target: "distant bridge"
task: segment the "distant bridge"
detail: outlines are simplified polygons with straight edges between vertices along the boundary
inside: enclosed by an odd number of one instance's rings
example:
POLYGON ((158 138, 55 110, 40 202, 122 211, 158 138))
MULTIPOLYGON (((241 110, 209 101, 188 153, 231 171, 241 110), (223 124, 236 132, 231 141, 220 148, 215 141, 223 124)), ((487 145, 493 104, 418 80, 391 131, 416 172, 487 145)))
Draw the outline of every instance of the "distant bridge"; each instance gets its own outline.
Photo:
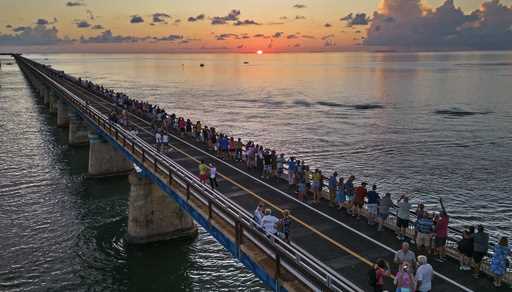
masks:
MULTIPOLYGON (((142 172, 129 175, 131 186, 128 215, 128 240, 137 243, 194 235, 196 230, 192 219, 206 230, 234 256, 253 272, 269 287, 277 291, 369 291, 367 271, 379 257, 391 263, 395 252, 401 244, 390 230, 380 233, 366 224, 365 220, 358 221, 323 204, 313 207, 299 201, 290 192, 285 180, 270 181, 261 179, 254 171, 246 169, 242 164, 218 158, 201 143, 190 137, 181 137, 176 133, 171 136, 171 152, 165 154, 157 151, 150 121, 134 113, 128 112, 129 124, 138 130, 136 135, 117 123, 110 121, 108 115, 118 107, 108 99, 76 78, 18 55, 14 55, 21 70, 51 112, 56 113, 58 126, 69 127, 69 141, 71 145, 89 144, 89 174, 95 176, 113 175, 130 172, 134 163, 142 172), (252 213, 258 202, 264 202, 276 212, 285 209, 291 210, 293 222, 290 243, 277 237, 264 235, 254 224, 252 213), (199 182, 197 175, 198 161, 203 159, 216 162, 221 186, 215 191, 199 182)), ((430 261, 436 271, 432 291, 501 291, 491 286, 488 276, 473 280, 470 273, 459 271, 457 261, 451 259, 443 264, 430 261)), ((392 279, 385 279, 385 289, 394 291, 392 279)), ((395 228, 393 215, 385 225, 390 229, 395 228)), ((448 246, 453 248, 455 239, 451 239, 448 246)), ((505 279, 510 282, 512 278, 509 272, 505 279)))

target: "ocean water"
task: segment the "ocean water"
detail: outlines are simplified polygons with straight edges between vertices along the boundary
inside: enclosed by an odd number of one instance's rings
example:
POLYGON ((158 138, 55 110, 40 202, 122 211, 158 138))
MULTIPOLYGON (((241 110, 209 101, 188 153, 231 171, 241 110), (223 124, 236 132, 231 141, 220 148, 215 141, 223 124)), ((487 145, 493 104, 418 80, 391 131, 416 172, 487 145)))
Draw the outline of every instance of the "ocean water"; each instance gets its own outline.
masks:
MULTIPOLYGON (((411 195, 415 203, 424 202, 430 210, 439 211, 438 199, 443 198, 455 227, 483 223, 494 236, 512 235, 510 194, 512 182, 512 99, 509 85, 512 74, 512 52, 464 52, 460 53, 346 53, 250 55, 232 54, 189 55, 111 54, 72 54, 28 55, 33 59, 159 105, 168 111, 200 120, 225 132, 261 143, 298 158, 329 173, 336 170, 343 176, 354 174, 358 180, 378 184, 380 192, 392 192, 394 199, 403 194, 411 195)), ((0 157, 1 182, 0 225, 7 235, 0 248, 0 286, 32 288, 43 282, 86 290, 92 285, 123 290, 150 284, 162 290, 209 290, 262 289, 257 279, 233 260, 204 232, 193 242, 163 244, 140 250, 132 250, 125 245, 127 188, 123 179, 95 181, 85 179, 86 152, 66 147, 62 131, 53 128, 54 121, 33 100, 29 89, 15 66, 4 66, 0 74, 0 127, 2 131, 0 157)))

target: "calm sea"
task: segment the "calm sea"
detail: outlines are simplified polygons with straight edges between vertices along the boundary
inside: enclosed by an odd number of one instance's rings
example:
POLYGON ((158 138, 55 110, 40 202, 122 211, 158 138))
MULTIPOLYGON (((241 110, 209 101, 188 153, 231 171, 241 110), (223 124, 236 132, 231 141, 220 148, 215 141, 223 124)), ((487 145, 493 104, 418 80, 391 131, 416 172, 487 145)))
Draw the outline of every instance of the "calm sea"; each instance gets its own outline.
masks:
MULTIPOLYGON (((512 76, 512 53, 492 52, 470 52, 466 53, 394 53, 388 54, 354 53, 250 55, 184 55, 114 54, 90 55, 72 54, 28 55, 33 59, 162 106, 168 111, 203 121, 222 130, 294 155, 327 172, 336 170, 345 177, 353 173, 359 180, 377 183, 381 192, 391 192, 395 198, 402 194, 414 195, 413 202, 425 202, 430 210, 439 211, 438 198, 443 197, 455 227, 483 222, 494 236, 512 235, 511 217, 512 153, 512 99, 510 88, 512 76)), ((2 67, 0 74, 0 211, 0 290, 130 290, 134 291, 223 290, 262 290, 261 282, 235 261, 203 230, 195 241, 163 243, 140 248, 128 247, 125 241, 128 186, 126 179, 89 180, 84 177, 87 167, 87 150, 66 147, 66 132, 55 128, 55 120, 36 101, 16 65, 2 67)))

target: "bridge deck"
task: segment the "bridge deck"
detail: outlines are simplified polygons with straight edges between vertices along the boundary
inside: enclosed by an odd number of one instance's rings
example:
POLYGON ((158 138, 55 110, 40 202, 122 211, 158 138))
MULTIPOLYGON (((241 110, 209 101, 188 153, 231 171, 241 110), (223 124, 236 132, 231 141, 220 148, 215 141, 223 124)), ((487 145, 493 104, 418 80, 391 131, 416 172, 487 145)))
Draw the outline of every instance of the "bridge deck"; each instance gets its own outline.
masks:
MULTIPOLYGON (((295 219, 291 229, 291 241, 322 261, 366 291, 372 290, 368 285, 367 273, 370 263, 382 258, 392 263, 395 250, 399 249, 401 243, 389 229, 378 233, 375 227, 368 226, 365 220, 357 220, 331 207, 324 201, 314 207, 298 202, 283 179, 262 180, 255 171, 247 169, 243 164, 218 158, 202 144, 189 137, 171 136, 171 151, 168 156, 191 172, 196 174, 199 160, 215 161, 218 171, 219 191, 249 211, 253 211, 258 202, 264 201, 274 209, 289 209, 295 219)), ((471 277, 471 272, 461 272, 453 258, 444 263, 429 261, 439 275, 433 279, 433 291, 507 291, 507 288, 496 289, 489 278, 483 277, 477 280, 471 277)), ((60 84, 81 97, 106 114, 110 113, 115 106, 96 94, 66 80, 59 80, 60 84)), ((154 143, 150 123, 134 115, 130 115, 130 124, 139 127, 139 136, 148 142, 154 143)), ((384 287, 390 291, 394 291, 391 279, 387 279, 384 287)), ((398 268, 391 263, 393 272, 398 268)))

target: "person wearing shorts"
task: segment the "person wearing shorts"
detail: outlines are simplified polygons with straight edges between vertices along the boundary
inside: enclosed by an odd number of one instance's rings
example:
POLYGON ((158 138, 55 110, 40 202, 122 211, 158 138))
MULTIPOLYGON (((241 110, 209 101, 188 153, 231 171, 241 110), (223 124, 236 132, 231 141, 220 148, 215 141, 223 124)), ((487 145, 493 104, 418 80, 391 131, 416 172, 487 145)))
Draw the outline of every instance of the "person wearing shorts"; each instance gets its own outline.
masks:
POLYGON ((405 240, 406 232, 409 225, 409 213, 411 206, 411 205, 407 196, 403 195, 402 195, 398 201, 397 204, 398 208, 397 217, 397 226, 399 229, 398 239, 403 240, 405 240))
POLYGON ((431 216, 425 211, 422 217, 417 221, 416 226, 417 234, 416 241, 416 245, 419 252, 424 248, 427 254, 431 253, 430 252, 431 243, 433 232, 433 222, 431 216))
POLYGON ((473 240, 473 257, 474 265, 473 269, 474 275, 473 273, 474 278, 478 278, 480 273, 481 264, 482 260, 487 254, 489 243, 489 234, 484 231, 484 227, 481 225, 477 225, 477 233, 475 233, 473 240))
POLYGON ((354 218, 357 214, 357 219, 359 219, 361 214, 361 209, 363 208, 365 199, 367 196, 367 191, 366 187, 367 183, 366 182, 362 182, 360 186, 355 189, 355 193, 354 204, 352 211, 352 215, 354 218))
POLYGON ((368 224, 370 225, 374 225, 375 223, 378 212, 378 202, 380 198, 378 193, 377 192, 377 187, 375 184, 372 186, 372 190, 368 192, 367 196, 367 200, 368 220, 368 224))
POLYGON ((199 178, 201 182, 201 183, 206 184, 208 179, 208 167, 202 159, 198 167, 199 171, 199 178))

